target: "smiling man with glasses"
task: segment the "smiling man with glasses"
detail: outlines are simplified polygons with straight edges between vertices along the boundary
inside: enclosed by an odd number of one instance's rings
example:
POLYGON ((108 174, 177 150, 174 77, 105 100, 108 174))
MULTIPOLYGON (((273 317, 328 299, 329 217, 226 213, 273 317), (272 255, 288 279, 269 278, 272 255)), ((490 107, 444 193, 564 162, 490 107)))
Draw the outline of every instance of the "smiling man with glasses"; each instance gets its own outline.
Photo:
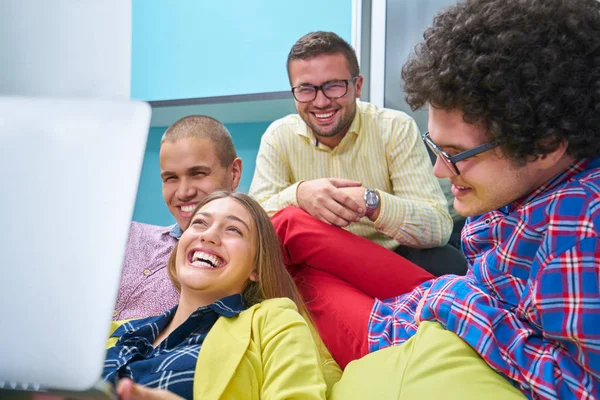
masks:
MULTIPOLYGON (((433 173, 451 182, 455 211, 468 217, 461 239, 470 266, 466 277, 441 277, 405 296, 400 306, 410 300, 417 305, 414 319, 440 325, 474 349, 488 365, 529 398, 558 399, 600 398, 600 387, 600 3, 595 0, 468 0, 438 15, 412 59, 402 69, 408 104, 414 109, 426 106, 429 110, 429 131, 422 138, 438 158, 433 173)), ((379 343, 388 342, 389 336, 383 328, 377 335, 379 343)), ((386 323, 395 324, 407 314, 399 313, 386 323)), ((401 343, 411 335, 399 334, 393 340, 401 343)))
POLYGON ((313 217, 334 226, 340 227, 405 256, 415 256, 411 259, 437 274, 450 273, 464 273, 467 264, 459 250, 441 247, 447 243, 452 229, 452 222, 444 195, 432 171, 429 155, 421 140, 415 121, 404 113, 379 107, 357 100, 361 95, 363 82, 355 52, 343 39, 331 32, 312 32, 299 39, 289 53, 287 66, 291 89, 298 114, 291 115, 274 122, 262 137, 250 192, 271 215, 289 206, 299 207, 313 217))

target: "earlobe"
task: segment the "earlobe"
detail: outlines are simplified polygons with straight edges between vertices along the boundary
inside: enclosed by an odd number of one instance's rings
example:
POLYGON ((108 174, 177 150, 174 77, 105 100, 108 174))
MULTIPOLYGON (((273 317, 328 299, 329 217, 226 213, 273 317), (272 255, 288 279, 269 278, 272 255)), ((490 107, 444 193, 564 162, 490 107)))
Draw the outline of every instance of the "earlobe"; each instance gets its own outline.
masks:
POLYGON ((258 282, 258 274, 256 270, 253 270, 250 275, 249 278, 250 280, 254 282, 258 282))
POLYGON ((356 98, 361 98, 363 79, 364 79, 362 75, 359 75, 357 79, 355 84, 356 86, 356 98))
POLYGON ((231 182, 231 191, 236 191, 241 179, 242 167, 242 161, 239 157, 235 159, 234 159, 231 165, 230 164, 231 182))

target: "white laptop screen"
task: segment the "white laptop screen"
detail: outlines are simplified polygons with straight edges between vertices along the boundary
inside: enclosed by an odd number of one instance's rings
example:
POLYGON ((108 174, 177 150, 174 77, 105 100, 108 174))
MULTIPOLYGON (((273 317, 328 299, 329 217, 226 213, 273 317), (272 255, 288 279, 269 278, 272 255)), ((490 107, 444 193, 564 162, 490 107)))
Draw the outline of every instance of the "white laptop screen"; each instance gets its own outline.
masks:
POLYGON ((0 198, 0 220, 3 224, 0 245, 2 325, 0 332, 0 381, 16 382, 70 390, 83 390, 95 385, 101 374, 107 336, 119 282, 123 256, 134 205, 150 121, 150 107, 142 102, 100 100, 0 97, 0 168, 2 191, 0 198))

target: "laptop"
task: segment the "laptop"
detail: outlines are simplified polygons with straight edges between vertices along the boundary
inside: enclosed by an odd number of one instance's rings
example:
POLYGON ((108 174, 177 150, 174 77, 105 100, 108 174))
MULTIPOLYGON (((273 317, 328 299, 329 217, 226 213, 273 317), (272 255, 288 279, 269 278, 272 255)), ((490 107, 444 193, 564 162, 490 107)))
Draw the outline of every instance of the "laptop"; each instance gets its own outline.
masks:
POLYGON ((0 97, 0 172, 1 176, 0 217, 2 224, 0 242, 0 320, 0 399, 111 398, 111 389, 101 382, 107 340, 120 279, 121 268, 145 150, 151 111, 146 103, 130 101, 87 99, 0 97))

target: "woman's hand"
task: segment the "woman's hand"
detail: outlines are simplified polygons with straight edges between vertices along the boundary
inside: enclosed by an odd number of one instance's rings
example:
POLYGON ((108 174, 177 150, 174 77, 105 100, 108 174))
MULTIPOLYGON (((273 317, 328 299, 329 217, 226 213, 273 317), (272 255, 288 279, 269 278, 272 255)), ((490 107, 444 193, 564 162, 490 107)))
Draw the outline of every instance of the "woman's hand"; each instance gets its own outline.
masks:
POLYGON ((128 378, 120 379, 116 387, 116 391, 120 400, 182 400, 183 398, 174 394, 174 393, 164 390, 144 387, 144 386, 137 384, 128 378))

